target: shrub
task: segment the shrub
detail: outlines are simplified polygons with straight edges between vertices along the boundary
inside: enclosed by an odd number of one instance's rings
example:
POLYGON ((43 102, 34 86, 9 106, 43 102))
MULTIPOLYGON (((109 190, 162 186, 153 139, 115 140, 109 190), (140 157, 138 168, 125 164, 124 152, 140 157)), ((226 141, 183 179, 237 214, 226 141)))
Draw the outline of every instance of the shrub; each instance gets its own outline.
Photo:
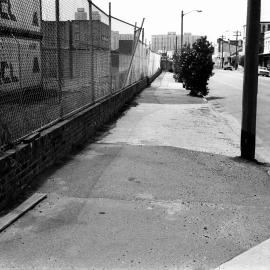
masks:
POLYGON ((183 82, 183 86, 188 90, 190 90, 190 95, 195 96, 208 94, 208 90, 207 86, 209 78, 214 74, 212 73, 214 64, 212 60, 212 55, 214 51, 213 46, 209 42, 206 37, 200 37, 192 46, 192 48, 184 47, 180 56, 176 56, 174 60, 175 62, 175 73, 178 74, 178 81, 183 82))
POLYGON ((180 54, 176 53, 173 56, 173 68, 174 74, 173 76, 176 82, 182 82, 180 76, 180 54))

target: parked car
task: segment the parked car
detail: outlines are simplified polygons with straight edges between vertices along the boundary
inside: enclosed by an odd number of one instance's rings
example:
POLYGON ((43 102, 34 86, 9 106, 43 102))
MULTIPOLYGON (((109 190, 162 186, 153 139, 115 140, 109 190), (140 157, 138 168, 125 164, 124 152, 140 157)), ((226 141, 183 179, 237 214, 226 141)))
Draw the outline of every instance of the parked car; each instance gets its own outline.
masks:
POLYGON ((232 72, 233 68, 231 65, 228 65, 224 67, 224 70, 231 70, 232 72))
POLYGON ((258 75, 260 75, 269 77, 270 75, 270 71, 265 67, 258 67, 258 75))

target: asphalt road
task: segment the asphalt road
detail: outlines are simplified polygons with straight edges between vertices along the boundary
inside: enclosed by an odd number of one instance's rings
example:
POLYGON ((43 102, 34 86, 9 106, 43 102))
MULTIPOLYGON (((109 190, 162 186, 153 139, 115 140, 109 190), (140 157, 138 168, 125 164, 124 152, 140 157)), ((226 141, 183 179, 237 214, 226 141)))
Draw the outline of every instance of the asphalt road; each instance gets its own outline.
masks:
MULTIPOLYGON (((238 71, 234 71, 214 70, 215 75, 210 79, 209 86, 210 90, 209 95, 207 99, 215 108, 219 110, 230 114, 237 119, 237 120, 241 126, 242 108, 243 77, 243 72, 238 71)), ((270 148, 270 112, 269 108, 270 104, 270 78, 260 76, 258 82, 257 110, 257 128, 256 132, 257 136, 257 147, 264 148, 270 148)))

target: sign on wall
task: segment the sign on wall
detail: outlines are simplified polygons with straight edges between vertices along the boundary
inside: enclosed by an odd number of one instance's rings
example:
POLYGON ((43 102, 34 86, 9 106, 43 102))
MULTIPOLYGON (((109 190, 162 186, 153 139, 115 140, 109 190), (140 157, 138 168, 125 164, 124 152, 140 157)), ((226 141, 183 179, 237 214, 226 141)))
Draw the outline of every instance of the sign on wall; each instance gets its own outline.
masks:
POLYGON ((40 0, 0 0, 0 26, 8 27, 19 30, 28 30, 38 32, 40 32, 41 28, 40 0))
POLYGON ((28 88, 36 87, 40 86, 41 82, 41 68, 40 45, 40 41, 30 40, 18 39, 6 37, 0 37, 0 66, 1 70, 0 77, 0 91, 7 92, 7 91, 20 90, 28 88))

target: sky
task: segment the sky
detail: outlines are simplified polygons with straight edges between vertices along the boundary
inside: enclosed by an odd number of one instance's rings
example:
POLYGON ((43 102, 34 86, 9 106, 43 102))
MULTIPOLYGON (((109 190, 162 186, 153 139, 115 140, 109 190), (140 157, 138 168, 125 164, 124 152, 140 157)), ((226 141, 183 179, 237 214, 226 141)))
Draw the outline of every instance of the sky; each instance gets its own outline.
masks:
MULTIPOLYGON (((136 21, 139 26, 145 17, 144 29, 145 27, 145 35, 148 41, 151 41, 151 35, 160 34, 166 34, 169 32, 177 32, 179 35, 181 31, 181 13, 182 9, 186 13, 192 10, 202 10, 202 13, 192 12, 184 16, 184 32, 190 32, 194 35, 206 35, 211 42, 215 42, 220 35, 224 35, 228 38, 233 39, 233 32, 237 30, 242 31, 243 27, 246 23, 247 4, 247 0, 162 0, 136 0, 132 1, 128 0, 93 0, 94 3, 107 13, 108 11, 109 2, 111 2, 113 16, 134 24, 136 21)), ((270 21, 270 0, 261 0, 261 21, 270 21)), ((73 0, 78 3, 86 0, 73 0)))

